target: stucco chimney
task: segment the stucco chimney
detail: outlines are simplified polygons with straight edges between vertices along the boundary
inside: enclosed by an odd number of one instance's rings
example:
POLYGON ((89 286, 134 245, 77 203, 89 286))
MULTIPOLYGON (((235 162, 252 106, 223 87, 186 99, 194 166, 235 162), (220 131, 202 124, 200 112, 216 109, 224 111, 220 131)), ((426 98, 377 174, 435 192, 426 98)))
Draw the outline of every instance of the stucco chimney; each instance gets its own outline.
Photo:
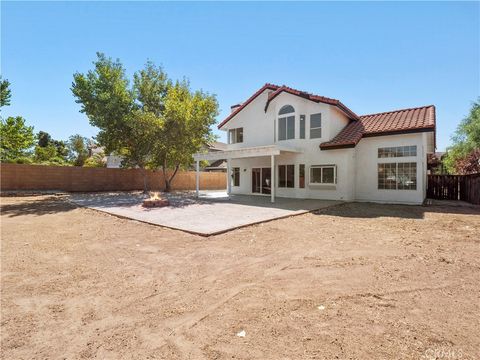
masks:
POLYGON ((232 105, 231 108, 231 113, 232 113, 238 108, 242 105, 240 104, 234 104, 236 105, 232 105))

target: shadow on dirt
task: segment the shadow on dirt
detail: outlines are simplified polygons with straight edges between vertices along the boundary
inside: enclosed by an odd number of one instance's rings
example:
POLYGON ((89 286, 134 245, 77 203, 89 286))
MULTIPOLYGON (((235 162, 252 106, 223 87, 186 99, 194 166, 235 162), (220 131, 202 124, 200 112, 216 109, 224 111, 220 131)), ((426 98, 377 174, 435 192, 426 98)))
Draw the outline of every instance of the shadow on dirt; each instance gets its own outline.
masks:
POLYGON ((354 218, 370 218, 389 217, 409 219, 423 219, 426 213, 460 214, 467 215, 480 215, 480 206, 465 203, 461 204, 444 203, 437 201, 432 204, 423 206, 411 205, 380 204, 376 203, 348 203, 314 212, 314 214, 354 218))
POLYGON ((3 198, 0 207, 0 212, 2 216, 4 215, 9 217, 13 217, 25 215, 34 215, 38 216, 68 212, 74 210, 77 206, 66 201, 64 196, 50 196, 46 197, 26 197, 19 201, 12 203, 3 198))

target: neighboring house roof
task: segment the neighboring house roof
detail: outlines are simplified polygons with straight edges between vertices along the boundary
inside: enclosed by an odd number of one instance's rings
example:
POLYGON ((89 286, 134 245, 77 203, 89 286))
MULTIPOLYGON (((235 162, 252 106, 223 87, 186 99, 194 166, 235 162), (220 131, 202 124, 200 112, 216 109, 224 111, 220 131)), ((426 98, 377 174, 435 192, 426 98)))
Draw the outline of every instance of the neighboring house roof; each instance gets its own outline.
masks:
POLYGON ((207 144, 208 150, 211 151, 222 151, 227 150, 227 144, 222 142, 214 141, 214 142, 207 144))
POLYGON ((308 100, 319 103, 319 102, 335 106, 339 108, 343 112, 352 120, 357 120, 359 119, 357 115, 342 103, 338 100, 317 95, 312 94, 302 91, 291 88, 284 85, 280 86, 268 83, 267 83, 237 108, 225 119, 218 125, 219 130, 223 126, 229 121, 257 97, 261 94, 268 89, 273 91, 269 96, 267 102, 265 106, 265 111, 267 111, 270 102, 277 96, 283 92, 302 97, 308 100))
POLYGON ((320 144, 320 148, 324 150, 353 147, 359 142, 362 137, 379 136, 406 133, 429 131, 435 131, 435 106, 430 105, 426 106, 399 110, 360 116, 360 121, 355 121, 351 122, 336 136, 332 140, 320 144))
POLYGON ((210 163, 206 168, 226 168, 226 160, 222 159, 218 160, 215 160, 210 163))

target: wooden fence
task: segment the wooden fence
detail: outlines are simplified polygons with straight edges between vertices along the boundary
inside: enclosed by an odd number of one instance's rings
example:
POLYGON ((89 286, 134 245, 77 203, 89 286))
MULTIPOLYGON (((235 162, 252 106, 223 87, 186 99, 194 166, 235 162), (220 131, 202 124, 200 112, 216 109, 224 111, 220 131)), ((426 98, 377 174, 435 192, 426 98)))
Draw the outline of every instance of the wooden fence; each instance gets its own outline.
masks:
POLYGON ((469 175, 428 175, 427 194, 427 198, 447 200, 461 200, 469 202, 473 204, 480 204, 480 174, 473 174, 469 175))
MULTIPOLYGON (((81 191, 120 191, 143 190, 143 176, 141 170, 134 169, 91 168, 68 166, 53 166, 14 164, 2 163, 0 167, 0 191, 14 190, 40 190, 81 191)), ((215 172, 200 172, 200 189, 207 190, 226 189, 226 174, 215 172)), ((194 190, 196 186, 195 172, 191 171, 178 172, 172 183, 172 190, 194 190)), ((150 190, 164 190, 164 178, 161 171, 147 171, 147 182, 150 190)))

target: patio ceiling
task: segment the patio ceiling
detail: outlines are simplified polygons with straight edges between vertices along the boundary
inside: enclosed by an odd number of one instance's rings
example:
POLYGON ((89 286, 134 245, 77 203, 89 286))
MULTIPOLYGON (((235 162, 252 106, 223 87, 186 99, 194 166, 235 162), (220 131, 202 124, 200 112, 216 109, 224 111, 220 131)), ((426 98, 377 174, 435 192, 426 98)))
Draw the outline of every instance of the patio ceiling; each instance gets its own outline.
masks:
POLYGON ((266 146, 262 146, 229 150, 207 153, 198 153, 194 155, 194 161, 209 160, 232 159, 255 157, 280 155, 282 152, 293 153, 301 153, 302 150, 294 148, 284 146, 274 145, 270 145, 266 146))

